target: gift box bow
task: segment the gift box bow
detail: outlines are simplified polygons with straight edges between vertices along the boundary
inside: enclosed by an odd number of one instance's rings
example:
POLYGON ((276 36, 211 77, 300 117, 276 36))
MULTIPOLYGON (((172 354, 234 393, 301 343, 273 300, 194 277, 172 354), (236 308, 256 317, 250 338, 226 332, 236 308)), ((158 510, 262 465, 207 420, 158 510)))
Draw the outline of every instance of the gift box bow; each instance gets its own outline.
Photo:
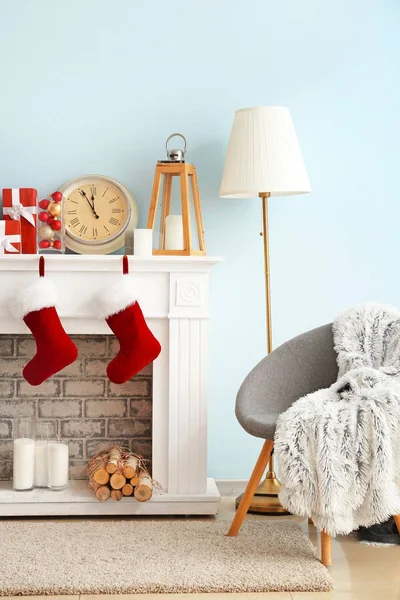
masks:
POLYGON ((32 215, 37 213, 37 209, 36 206, 26 207, 21 204, 20 199, 19 193, 19 189, 12 189, 11 194, 12 206, 8 208, 3 207, 4 213, 8 215, 11 219, 15 220, 19 220, 23 217, 34 227, 36 227, 36 223, 32 215))
POLYGON ((21 235, 13 234, 15 235, 6 235, 6 221, 0 221, 0 255, 4 255, 5 251, 12 253, 19 253, 19 250, 12 245, 14 243, 21 243, 21 235))

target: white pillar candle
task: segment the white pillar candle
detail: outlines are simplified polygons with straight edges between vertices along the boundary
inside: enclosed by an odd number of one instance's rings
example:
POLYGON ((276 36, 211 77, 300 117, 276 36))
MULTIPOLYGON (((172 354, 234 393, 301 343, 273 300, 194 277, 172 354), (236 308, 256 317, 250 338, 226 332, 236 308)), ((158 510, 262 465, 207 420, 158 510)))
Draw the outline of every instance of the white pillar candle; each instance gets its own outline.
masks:
POLYGON ((153 233, 153 229, 134 229, 134 256, 152 256, 153 233))
POLYGON ((184 248, 183 226, 182 215, 168 215, 165 220, 165 250, 183 250, 184 248))
POLYGON ((35 472, 35 442, 33 439, 25 438, 18 438, 14 440, 13 473, 13 489, 21 491, 33 489, 35 472))
POLYGON ((48 481, 47 454, 47 441, 43 440, 37 440, 35 443, 35 487, 47 487, 48 481))
POLYGON ((50 441, 47 448, 48 478, 48 487, 55 490, 60 490, 64 489, 68 486, 69 454, 68 446, 67 444, 50 441))

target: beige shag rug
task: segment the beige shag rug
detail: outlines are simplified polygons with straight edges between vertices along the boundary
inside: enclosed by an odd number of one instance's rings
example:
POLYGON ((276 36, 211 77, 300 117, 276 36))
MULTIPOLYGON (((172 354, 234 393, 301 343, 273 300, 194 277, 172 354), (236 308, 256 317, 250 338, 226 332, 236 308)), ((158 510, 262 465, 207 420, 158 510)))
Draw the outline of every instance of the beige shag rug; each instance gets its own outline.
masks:
POLYGON ((17 521, 0 521, 0 595, 120 594, 129 593, 234 592, 291 591, 327 591, 332 588, 332 582, 327 570, 319 561, 310 542, 296 523, 289 521, 247 521, 236 538, 225 537, 229 524, 223 521, 195 520, 157 520, 17 521))

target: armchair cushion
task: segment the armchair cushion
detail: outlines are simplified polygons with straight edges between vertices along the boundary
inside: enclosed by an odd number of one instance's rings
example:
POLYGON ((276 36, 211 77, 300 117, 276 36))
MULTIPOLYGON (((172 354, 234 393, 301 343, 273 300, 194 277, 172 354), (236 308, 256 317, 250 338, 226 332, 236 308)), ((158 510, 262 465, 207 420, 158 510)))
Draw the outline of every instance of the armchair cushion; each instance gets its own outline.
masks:
POLYGON ((338 370, 333 342, 332 323, 300 335, 283 344, 259 362, 246 378, 239 390, 236 401, 236 415, 243 428, 251 435, 265 439, 273 440, 278 416, 288 408, 299 398, 318 389, 326 388, 336 381, 338 370))

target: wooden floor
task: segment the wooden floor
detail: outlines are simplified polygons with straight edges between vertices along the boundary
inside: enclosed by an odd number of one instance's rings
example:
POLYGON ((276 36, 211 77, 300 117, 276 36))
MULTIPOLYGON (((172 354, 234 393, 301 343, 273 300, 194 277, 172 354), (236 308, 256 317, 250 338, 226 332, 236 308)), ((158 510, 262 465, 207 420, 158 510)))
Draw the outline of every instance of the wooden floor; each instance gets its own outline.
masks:
MULTIPOLYGON (((360 544, 356 538, 352 536, 338 538, 333 541, 333 566, 329 569, 335 584, 335 590, 328 593, 297 593, 219 594, 171 594, 165 595, 165 600, 185 600, 186 595, 191 600, 259 600, 400 600, 400 546, 372 547, 360 544)), ((216 519, 230 520, 234 513, 234 498, 226 498, 222 500, 220 512, 216 519)), ((318 543, 318 536, 314 526, 309 526, 305 520, 296 519, 300 524, 303 530, 308 533, 314 544, 318 543)), ((82 600, 99 600, 106 597, 112 600, 127 600, 129 596, 88 596, 82 596, 82 600)), ((161 595, 132 595, 131 600, 159 600, 161 595)), ((60 596, 59 600, 80 600, 78 596, 60 596)), ((248 515, 246 519, 265 519, 270 517, 248 515)), ((52 600, 53 596, 43 596, 48 600, 52 600)), ((29 596, 30 600, 34 600, 39 597, 29 596)))
MULTIPOLYGON (((333 566, 328 569, 334 581, 335 589, 328 593, 298 593, 243 594, 237 595, 243 597, 248 596, 257 600, 391 600, 400 600, 400 546, 373 547, 360 544, 356 536, 342 536, 332 541, 333 566)), ((310 537, 314 545, 319 547, 319 535, 314 526, 309 526, 307 520, 291 517, 296 520, 310 537)), ((224 499, 218 518, 227 519, 234 511, 234 499, 224 499)), ((266 519, 271 517, 247 515, 246 519, 266 519)), ((206 600, 212 600, 207 596, 206 600)))

